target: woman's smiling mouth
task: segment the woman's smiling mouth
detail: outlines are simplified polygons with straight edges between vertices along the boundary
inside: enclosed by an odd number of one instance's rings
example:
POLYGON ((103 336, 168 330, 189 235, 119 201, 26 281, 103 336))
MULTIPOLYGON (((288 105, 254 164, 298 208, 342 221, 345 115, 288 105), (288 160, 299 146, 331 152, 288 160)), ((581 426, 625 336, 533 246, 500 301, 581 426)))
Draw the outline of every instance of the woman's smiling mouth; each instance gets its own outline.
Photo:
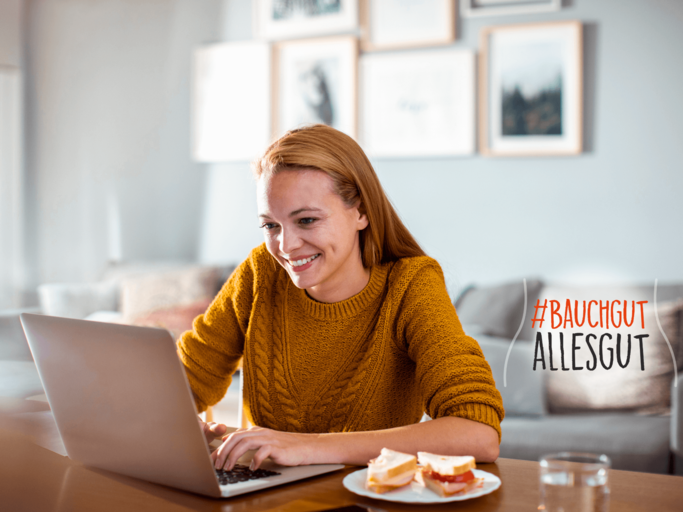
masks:
POLYGON ((316 254, 307 258, 295 260, 287 260, 289 264, 295 272, 299 272, 309 268, 313 260, 314 260, 320 256, 320 254, 316 254))

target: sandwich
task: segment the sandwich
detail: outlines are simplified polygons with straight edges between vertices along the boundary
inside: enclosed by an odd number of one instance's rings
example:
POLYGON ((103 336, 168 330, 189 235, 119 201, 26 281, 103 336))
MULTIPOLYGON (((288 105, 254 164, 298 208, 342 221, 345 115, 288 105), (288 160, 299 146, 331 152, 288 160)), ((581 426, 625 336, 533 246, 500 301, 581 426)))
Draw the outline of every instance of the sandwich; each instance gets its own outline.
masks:
POLYGON ((368 489, 380 494, 408 484, 413 480, 417 470, 417 460, 415 456, 391 450, 387 448, 382 448, 380 456, 368 462, 367 479, 367 487, 368 489))
POLYGON ((461 493, 465 493, 481 485, 484 479, 475 477, 472 471, 476 466, 474 456, 445 456, 432 454, 424 452, 418 452, 418 460, 421 465, 421 476, 425 486, 442 497, 446 497, 461 493))

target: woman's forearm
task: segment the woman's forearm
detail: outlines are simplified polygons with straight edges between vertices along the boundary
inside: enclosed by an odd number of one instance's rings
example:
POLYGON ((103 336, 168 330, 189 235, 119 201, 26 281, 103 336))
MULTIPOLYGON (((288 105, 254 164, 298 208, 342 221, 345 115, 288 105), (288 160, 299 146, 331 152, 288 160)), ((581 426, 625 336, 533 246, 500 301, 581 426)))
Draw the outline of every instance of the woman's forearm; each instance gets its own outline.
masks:
POLYGON ((400 452, 416 454, 419 450, 443 455, 473 455, 478 462, 492 462, 497 459, 499 452, 499 443, 498 434, 495 429, 482 423, 458 417, 444 417, 435 420, 378 431, 320 434, 316 436, 311 463, 337 463, 357 465, 365 465, 371 459, 378 456, 382 448, 386 447, 400 452))

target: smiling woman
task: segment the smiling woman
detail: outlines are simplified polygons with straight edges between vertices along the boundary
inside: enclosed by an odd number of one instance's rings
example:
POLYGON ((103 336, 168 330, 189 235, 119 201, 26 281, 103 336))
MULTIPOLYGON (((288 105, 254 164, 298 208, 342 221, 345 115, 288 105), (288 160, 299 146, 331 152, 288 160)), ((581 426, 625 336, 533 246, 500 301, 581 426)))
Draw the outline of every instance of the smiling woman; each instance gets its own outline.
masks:
MULTIPOLYGON (((488 365, 476 341, 464 333, 447 292, 439 263, 425 255, 390 204, 367 157, 353 139, 325 125, 315 125, 289 132, 267 149, 263 157, 254 163, 260 224, 266 243, 254 249, 229 279, 207 310, 180 339, 177 346, 200 411, 220 400, 226 391, 239 360, 243 356, 245 413, 254 427, 230 434, 213 456, 217 468, 231 468, 246 450, 256 450, 253 465, 258 466, 266 456, 283 465, 326 463, 365 464, 385 447, 412 454, 422 451, 447 455, 472 455, 481 462, 497 459, 503 406, 488 365), (434 421, 419 423, 425 411, 434 421)), ((224 425, 204 425, 209 440, 225 433, 224 425)))
POLYGON ((363 267, 358 233, 368 226, 367 216, 359 212, 358 205, 348 207, 334 190, 334 183, 326 173, 318 170, 287 170, 274 174, 262 175, 257 184, 258 205, 268 251, 288 273, 294 285, 298 288, 307 290, 308 295, 318 301, 328 303, 337 302, 353 296, 362 291, 369 281, 370 270, 363 267))

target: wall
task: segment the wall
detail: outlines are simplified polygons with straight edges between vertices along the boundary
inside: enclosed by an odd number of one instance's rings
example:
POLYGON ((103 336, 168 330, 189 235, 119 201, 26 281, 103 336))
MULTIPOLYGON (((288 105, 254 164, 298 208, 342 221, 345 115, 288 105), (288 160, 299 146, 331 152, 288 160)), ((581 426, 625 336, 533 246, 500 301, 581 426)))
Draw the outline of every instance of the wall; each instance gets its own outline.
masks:
POLYGON ((55 281, 85 281, 97 278, 109 260, 166 259, 191 259, 196 257, 205 177, 204 168, 190 160, 190 85, 192 51, 198 44, 215 41, 220 32, 221 0, 97 0, 30 0, 26 2, 27 102, 28 250, 33 284, 55 281))
POLYGON ((21 37, 22 0, 2 0, 0 3, 0 65, 5 66, 9 66, 20 67, 22 50, 21 37))
MULTIPOLYGON (((460 20, 456 47, 477 49, 482 26, 552 20, 579 19, 585 24, 586 153, 572 158, 484 158, 480 156, 447 159, 373 160, 374 167, 399 212, 425 249, 443 265, 451 293, 471 282, 487 283, 533 276, 572 283, 671 280, 683 280, 683 238, 680 234, 683 217, 683 127, 683 97, 680 92, 683 75, 679 52, 683 45, 683 2, 672 0, 574 0, 557 13, 460 20)), ((215 221, 206 223, 200 253, 205 260, 241 260, 261 239, 257 225, 253 183, 248 177, 247 163, 210 166, 207 190, 215 221)), ((249 39, 250 11, 233 0, 225 10, 224 40, 249 39)))
POLYGON ((23 204, 22 119, 22 4, 22 0, 1 0, 0 5, 0 310, 17 307, 22 303, 24 283, 23 226, 23 204))

